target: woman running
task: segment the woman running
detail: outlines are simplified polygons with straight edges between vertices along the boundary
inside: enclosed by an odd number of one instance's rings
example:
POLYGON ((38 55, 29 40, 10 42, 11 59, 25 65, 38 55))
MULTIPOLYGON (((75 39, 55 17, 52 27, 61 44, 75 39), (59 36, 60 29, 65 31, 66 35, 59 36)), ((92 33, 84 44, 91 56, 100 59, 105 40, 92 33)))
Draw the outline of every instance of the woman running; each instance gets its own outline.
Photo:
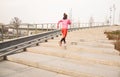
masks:
POLYGON ((62 37, 59 43, 60 47, 62 44, 63 41, 65 45, 66 43, 66 38, 68 29, 68 25, 72 24, 70 23, 72 22, 68 19, 67 18, 67 14, 65 12, 63 15, 63 19, 59 21, 58 20, 57 27, 58 28, 59 28, 59 24, 61 24, 62 28, 61 27, 62 37))

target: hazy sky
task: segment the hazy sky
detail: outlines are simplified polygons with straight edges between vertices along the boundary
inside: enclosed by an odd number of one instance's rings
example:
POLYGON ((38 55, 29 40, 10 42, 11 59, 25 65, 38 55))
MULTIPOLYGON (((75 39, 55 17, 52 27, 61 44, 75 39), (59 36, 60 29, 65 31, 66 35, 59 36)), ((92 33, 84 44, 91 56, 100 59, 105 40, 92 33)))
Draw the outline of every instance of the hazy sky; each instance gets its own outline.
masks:
MULTIPOLYGON (((116 15, 115 20, 117 21, 115 21, 117 24, 120 18, 120 0, 0 0, 0 23, 9 23, 13 17, 17 17, 23 21, 21 22, 28 23, 49 23, 56 22, 60 19, 62 18, 64 12, 65 12, 68 14, 70 14, 71 11, 72 17, 73 20, 77 22, 79 19, 82 22, 88 22, 88 21, 92 15, 93 19, 94 17, 94 21, 99 22, 97 21, 102 22, 106 20, 104 19, 108 19, 110 15, 110 7, 112 7, 114 2, 116 8, 115 15, 116 15)), ((112 14, 113 16, 113 11, 112 14)))

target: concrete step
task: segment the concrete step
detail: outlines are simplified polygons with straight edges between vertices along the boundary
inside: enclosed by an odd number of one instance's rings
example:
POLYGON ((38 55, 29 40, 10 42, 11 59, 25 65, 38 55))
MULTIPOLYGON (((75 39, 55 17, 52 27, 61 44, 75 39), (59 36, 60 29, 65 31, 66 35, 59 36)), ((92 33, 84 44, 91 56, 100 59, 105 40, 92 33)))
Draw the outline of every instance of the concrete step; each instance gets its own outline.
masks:
MULTIPOLYGON (((99 48, 87 46, 79 45, 73 45, 69 43, 69 44, 66 45, 67 50, 81 52, 87 52, 99 54, 106 54, 115 55, 119 55, 119 52, 116 50, 112 48, 99 48)), ((63 47, 59 47, 58 41, 57 43, 55 42, 47 42, 45 43, 41 43, 38 45, 45 47, 50 47, 57 48, 61 49, 63 47)))
POLYGON ((114 50, 114 45, 112 44, 106 43, 108 44, 104 43, 94 42, 89 41, 91 42, 78 42, 79 45, 83 45, 95 47, 104 48, 113 48, 114 50))
POLYGON ((57 72, 53 72, 41 69, 28 66, 21 64, 20 64, 13 62, 7 61, 4 61, 0 62, 0 71, 1 69, 0 73, 0 77, 71 77, 66 75, 55 73, 57 72))
MULTIPOLYGON (((76 37, 72 37, 75 36, 75 35, 72 36, 72 35, 71 36, 69 35, 67 36, 66 41, 67 41, 67 43, 75 42, 80 45, 79 45, 94 46, 94 47, 100 47, 103 48, 104 47, 104 48, 114 48, 114 45, 112 44, 113 41, 107 40, 106 38, 105 39, 100 39, 101 38, 93 39, 93 35, 92 38, 89 38, 89 37, 84 35, 84 37, 83 37, 81 35, 76 37), (89 38, 89 39, 88 38, 89 38), (106 39, 106 40, 105 40, 106 39)), ((48 40, 48 42, 53 42, 53 43, 55 42, 58 43, 60 41, 61 37, 56 38, 54 40, 48 40)))
POLYGON ((92 29, 86 29, 72 32, 69 32, 67 37, 69 38, 67 39, 79 38, 80 39, 84 39, 86 42, 86 40, 91 42, 92 41, 96 40, 96 41, 100 40, 101 41, 110 42, 106 37, 106 35, 104 33, 105 29, 100 29, 102 28, 94 29, 96 28, 92 29), (75 38, 75 36, 76 36, 76 37, 75 38))
MULTIPOLYGON (((68 45, 72 44, 74 42, 78 45, 91 46, 92 47, 105 48, 110 48, 114 49, 114 45, 110 42, 105 42, 107 41, 103 42, 105 41, 100 42, 95 40, 94 41, 92 40, 93 41, 89 40, 84 40, 84 38, 82 42, 81 40, 83 39, 78 38, 80 39, 73 38, 75 39, 72 38, 70 39, 66 39, 68 45)), ((58 43, 60 40, 60 38, 59 38, 52 40, 48 40, 49 43, 58 43)))
POLYGON ((89 66, 88 64, 78 64, 68 61, 67 59, 53 56, 38 54, 33 53, 29 52, 25 52, 17 54, 7 56, 7 58, 10 62, 11 61, 23 64, 30 66, 36 67, 42 69, 51 71, 56 72, 62 74, 68 75, 72 77, 120 77, 120 70, 116 70, 112 68, 110 69, 109 67, 109 69, 104 67, 102 68, 103 67, 98 68, 97 66, 97 68, 93 66, 89 66))
POLYGON ((48 55, 54 56, 67 58, 76 60, 80 60, 78 61, 83 60, 90 61, 94 63, 98 63, 112 66, 116 66, 120 67, 120 56, 115 55, 101 54, 97 54, 85 52, 75 52, 68 50, 63 49, 61 48, 62 49, 47 47, 38 46, 36 47, 27 48, 27 51, 35 53, 43 54, 48 55))

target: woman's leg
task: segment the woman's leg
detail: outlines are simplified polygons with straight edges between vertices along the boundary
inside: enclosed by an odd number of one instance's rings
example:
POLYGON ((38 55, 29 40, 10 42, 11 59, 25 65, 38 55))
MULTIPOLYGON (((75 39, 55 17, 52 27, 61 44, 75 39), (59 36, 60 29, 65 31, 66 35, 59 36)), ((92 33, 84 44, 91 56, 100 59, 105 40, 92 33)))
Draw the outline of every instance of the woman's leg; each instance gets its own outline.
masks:
POLYGON ((62 32, 63 38, 66 38, 67 34, 67 29, 63 29, 62 32))
POLYGON ((65 45, 66 43, 65 37, 63 38, 62 38, 60 42, 62 43, 62 41, 63 41, 65 45))
POLYGON ((67 33, 67 29, 63 29, 61 30, 62 34, 62 37, 60 41, 60 47, 62 43, 63 40, 64 44, 66 44, 66 40, 65 40, 67 33))
POLYGON ((64 41, 63 39, 64 43, 65 44, 66 44, 66 40, 67 32, 69 30, 65 29, 64 30, 64 34, 63 32, 64 41))
POLYGON ((66 44, 66 38, 64 38, 64 44, 66 44))

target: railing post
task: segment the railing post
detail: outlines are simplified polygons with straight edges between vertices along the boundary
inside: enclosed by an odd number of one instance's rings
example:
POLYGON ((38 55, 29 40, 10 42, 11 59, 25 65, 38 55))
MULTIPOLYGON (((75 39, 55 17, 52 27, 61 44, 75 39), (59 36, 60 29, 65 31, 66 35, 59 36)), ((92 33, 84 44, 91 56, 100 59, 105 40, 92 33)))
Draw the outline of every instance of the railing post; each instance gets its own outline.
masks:
POLYGON ((78 24, 79 30, 80 28, 80 21, 78 24))
POLYGON ((50 27, 51 31, 53 31, 54 25, 55 24, 51 24, 50 27))
POLYGON ((44 28, 43 24, 41 24, 42 26, 42 31, 44 31, 43 26, 44 28))
POLYGON ((37 35, 37 24, 35 24, 35 32, 37 35))
POLYGON ((27 26, 27 35, 29 35, 29 23, 27 26))
POLYGON ((48 30, 48 23, 47 25, 47 32, 48 30))

